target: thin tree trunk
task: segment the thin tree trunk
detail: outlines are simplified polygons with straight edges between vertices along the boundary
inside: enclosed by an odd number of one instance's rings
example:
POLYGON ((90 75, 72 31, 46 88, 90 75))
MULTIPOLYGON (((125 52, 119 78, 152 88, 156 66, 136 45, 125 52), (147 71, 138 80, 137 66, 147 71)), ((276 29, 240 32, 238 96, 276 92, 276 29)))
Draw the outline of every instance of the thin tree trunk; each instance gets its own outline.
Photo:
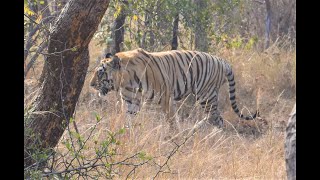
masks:
POLYGON ((41 149, 49 149, 56 146, 74 112, 75 106, 83 86, 89 62, 89 58, 88 45, 109 5, 109 0, 70 0, 57 19, 49 36, 48 52, 49 56, 46 58, 42 74, 43 80, 36 98, 32 104, 32 110, 29 117, 26 121, 26 128, 31 132, 31 136, 25 137, 25 167, 33 163, 29 155, 33 152, 31 147, 37 147, 41 149))
POLYGON ((179 14, 177 14, 174 20, 173 25, 173 31, 172 46, 172 50, 177 50, 178 46, 178 30, 179 18, 179 14))
POLYGON ((112 53, 114 54, 121 51, 121 50, 120 46, 122 42, 123 44, 124 38, 124 25, 127 14, 126 10, 127 8, 128 3, 127 0, 124 0, 123 3, 120 13, 116 19, 115 20, 113 28, 114 26, 113 34, 114 32, 114 41, 111 54, 112 53))
POLYGON ((28 37, 25 45, 24 58, 25 63, 26 65, 26 60, 29 54, 29 53, 30 48, 35 44, 32 43, 36 40, 32 38, 34 37, 33 36, 42 30, 43 36, 45 40, 42 40, 46 42, 42 42, 36 53, 32 56, 29 62, 26 66, 26 68, 24 74, 25 79, 29 71, 33 65, 36 61, 39 56, 39 52, 40 53, 47 48, 46 36, 47 38, 49 33, 47 30, 43 30, 43 27, 41 26, 47 26, 47 29, 49 29, 48 24, 54 17, 56 13, 51 14, 50 9, 49 9, 47 0, 44 0, 43 3, 44 4, 40 4, 38 1, 39 12, 38 12, 42 17, 41 22, 35 26, 29 31, 28 37))
POLYGON ((287 173, 288 180, 295 180, 296 178, 296 105, 294 105, 294 107, 290 115, 291 116, 288 122, 288 124, 286 130, 285 150, 286 169, 287 173))
MULTIPOLYGON (((205 27, 203 24, 203 18, 201 13, 196 17, 195 32, 195 49, 201 51, 207 52, 208 50, 208 40, 205 27)), ((205 0, 196 0, 195 3, 198 11, 200 12, 206 8, 207 4, 205 0)))
POLYGON ((270 37, 271 21, 271 7, 270 2, 269 0, 265 0, 266 6, 267 15, 266 18, 266 24, 265 39, 265 49, 269 48, 270 42, 270 37))
POLYGON ((24 77, 25 79, 29 71, 32 67, 36 61, 42 51, 46 48, 47 48, 47 42, 43 42, 37 50, 37 51, 31 58, 29 62, 26 66, 24 74, 24 77))
MULTIPOLYGON (((29 54, 29 51, 32 45, 33 40, 34 42, 33 36, 39 29, 39 25, 35 26, 34 22, 33 24, 32 22, 29 28, 29 32, 27 38, 25 42, 24 51, 24 61, 26 65, 26 60, 29 54)), ((28 3, 29 8, 34 12, 37 12, 37 4, 32 3, 28 3)), ((29 17, 32 18, 34 20, 37 18, 35 17, 37 16, 33 15, 29 17)))
POLYGON ((140 47, 144 49, 145 47, 146 49, 146 37, 149 27, 149 14, 147 11, 145 14, 144 29, 145 30, 142 38, 140 47))
MULTIPOLYGON (((152 47, 153 50, 155 48, 153 47, 155 44, 155 36, 153 31, 152 28, 151 28, 149 32, 150 34, 149 42, 149 46, 152 47)), ((151 19, 149 20, 151 21, 151 19)), ((151 23, 153 22, 149 22, 151 23)))

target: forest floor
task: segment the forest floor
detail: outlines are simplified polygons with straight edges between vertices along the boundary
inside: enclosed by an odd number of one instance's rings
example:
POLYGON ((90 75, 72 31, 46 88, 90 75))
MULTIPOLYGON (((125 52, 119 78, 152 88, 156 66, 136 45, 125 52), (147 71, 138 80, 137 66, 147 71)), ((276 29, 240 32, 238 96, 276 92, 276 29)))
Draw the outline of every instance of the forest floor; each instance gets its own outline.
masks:
MULTIPOLYGON (((214 54, 228 60, 232 65, 235 74, 236 86, 236 95, 239 108, 243 108, 243 113, 247 114, 248 110, 253 114, 258 107, 261 117, 254 121, 240 120, 233 111, 229 102, 228 85, 226 84, 221 88, 219 98, 219 107, 221 114, 225 121, 225 128, 221 131, 216 131, 212 125, 207 124, 203 127, 173 155, 157 176, 161 179, 286 179, 284 152, 284 141, 285 129, 289 115, 296 101, 296 51, 284 51, 272 46, 265 52, 257 52, 250 50, 221 49, 214 54)), ((93 69, 97 64, 96 60, 101 52, 101 48, 95 45, 94 40, 90 45, 90 64, 85 82, 76 108, 75 121, 80 134, 84 136, 88 135, 90 129, 96 122, 96 113, 100 116, 101 120, 96 127, 91 144, 94 146, 93 141, 102 141, 108 132, 114 132, 122 128, 126 129, 122 135, 118 136, 119 144, 117 148, 117 153, 121 154, 122 159, 140 151, 144 152, 149 156, 154 157, 154 162, 158 164, 164 164, 175 145, 171 143, 165 143, 164 138, 168 132, 168 126, 162 113, 153 109, 144 109, 135 117, 126 115, 114 92, 109 93, 106 97, 100 98, 94 90, 89 87, 89 82, 93 69)), ((43 62, 39 61, 31 71, 25 81, 25 103, 30 100, 37 90, 37 80, 40 76, 43 62)), ((178 113, 181 115, 179 123, 180 130, 191 128, 194 124, 203 114, 198 105, 183 107, 190 116, 186 117, 183 113, 178 113)), ((152 164, 145 164, 135 169, 133 179, 149 179, 155 176, 159 170, 159 166, 152 164)), ((115 179, 123 179, 131 171, 131 167, 121 166, 114 175, 115 179)), ((56 149, 61 151, 67 149, 61 142, 56 149)), ((69 134, 65 133, 61 140, 67 139, 69 134)), ((88 149, 88 155, 92 155, 95 151, 88 149)))

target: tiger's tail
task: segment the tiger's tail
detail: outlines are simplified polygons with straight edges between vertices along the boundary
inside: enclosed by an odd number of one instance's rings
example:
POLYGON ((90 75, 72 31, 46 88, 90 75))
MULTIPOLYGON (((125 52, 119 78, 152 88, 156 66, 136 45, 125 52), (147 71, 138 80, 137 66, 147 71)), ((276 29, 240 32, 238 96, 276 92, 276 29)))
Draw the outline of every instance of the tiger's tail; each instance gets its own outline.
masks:
POLYGON ((229 96, 231 104, 232 107, 235 113, 241 118, 247 120, 252 120, 259 116, 259 112, 258 110, 251 116, 245 116, 242 114, 240 112, 237 105, 235 93, 235 86, 234 75, 232 70, 230 66, 229 66, 228 70, 226 74, 228 80, 229 86, 229 96))

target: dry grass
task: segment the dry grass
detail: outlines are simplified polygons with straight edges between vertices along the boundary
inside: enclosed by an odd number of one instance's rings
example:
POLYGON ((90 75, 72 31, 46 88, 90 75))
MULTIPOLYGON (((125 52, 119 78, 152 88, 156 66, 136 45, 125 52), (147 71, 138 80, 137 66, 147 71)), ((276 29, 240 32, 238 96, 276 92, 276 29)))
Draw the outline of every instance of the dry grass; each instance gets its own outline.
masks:
MULTIPOLYGON (((240 107, 247 107, 252 112, 258 107, 261 114, 261 119, 246 122, 239 120, 233 112, 228 99, 227 85, 220 90, 220 108, 223 116, 226 121, 226 126, 223 131, 215 133, 213 126, 209 124, 201 128, 199 132, 184 145, 180 147, 179 151, 173 155, 163 170, 169 173, 160 173, 158 179, 286 179, 284 155, 284 131, 288 116, 295 102, 295 52, 271 49, 269 53, 258 53, 251 50, 228 50, 222 49, 216 54, 227 59, 233 65, 236 81, 237 97, 240 107)), ((100 48, 90 43, 90 54, 91 60, 88 75, 77 106, 75 119, 80 133, 85 136, 95 120, 94 112, 103 117, 94 133, 94 139, 99 141, 104 139, 109 130, 113 131, 129 126, 123 135, 118 137, 121 143, 116 151, 121 154, 120 160, 139 151, 143 151, 154 158, 154 162, 163 164, 168 154, 174 147, 174 143, 165 143, 164 138, 169 130, 162 114, 154 110, 144 110, 135 117, 129 117, 121 111, 121 104, 117 100, 115 93, 111 93, 103 99, 98 98, 95 92, 89 88, 88 81, 91 74, 90 70, 94 67, 97 56, 100 55, 100 48)), ((136 169, 133 179, 149 179, 156 175, 159 168, 153 164, 148 164, 136 169)), ((180 129, 190 128, 198 119, 202 111, 197 108, 190 112, 191 116, 186 119, 180 118, 180 129)), ((25 84, 25 97, 35 90, 35 75, 40 75, 41 69, 39 65, 28 77, 25 84)), ((124 166, 119 169, 115 179, 124 179, 131 169, 124 166)), ((89 142, 87 156, 94 155, 93 142, 89 142)), ((61 151, 65 150, 63 145, 59 144, 57 149, 61 151)), ((63 138, 68 138, 65 133, 63 138)), ((245 108, 243 112, 247 113, 245 108)))

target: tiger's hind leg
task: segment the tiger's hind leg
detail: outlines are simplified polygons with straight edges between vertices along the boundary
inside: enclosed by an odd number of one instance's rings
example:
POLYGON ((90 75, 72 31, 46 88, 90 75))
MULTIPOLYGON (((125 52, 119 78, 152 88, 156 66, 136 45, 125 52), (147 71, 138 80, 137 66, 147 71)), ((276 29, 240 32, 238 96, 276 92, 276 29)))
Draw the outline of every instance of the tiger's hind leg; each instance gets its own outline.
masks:
POLYGON ((212 95, 209 99, 200 103, 205 110, 209 117, 208 118, 208 122, 213 125, 219 127, 217 128, 222 128, 224 124, 224 121, 220 114, 219 110, 218 109, 218 95, 217 91, 214 91, 212 95))

